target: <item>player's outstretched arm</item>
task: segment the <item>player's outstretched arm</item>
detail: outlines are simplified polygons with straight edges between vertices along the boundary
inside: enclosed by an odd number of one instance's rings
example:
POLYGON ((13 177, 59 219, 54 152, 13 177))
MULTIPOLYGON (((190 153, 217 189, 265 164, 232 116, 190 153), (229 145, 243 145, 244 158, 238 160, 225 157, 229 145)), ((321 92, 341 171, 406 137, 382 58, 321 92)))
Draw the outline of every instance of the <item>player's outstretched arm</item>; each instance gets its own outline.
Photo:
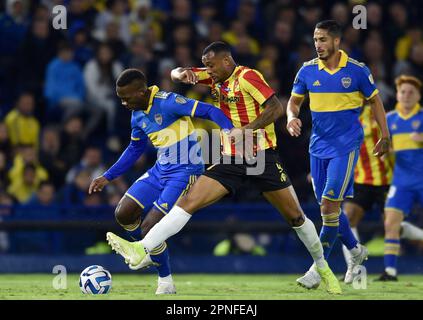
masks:
POLYGON ((304 98, 302 97, 295 96, 291 95, 287 105, 287 129, 290 135, 293 136, 297 137, 301 134, 301 130, 302 124, 301 120, 298 118, 302 102, 303 102, 304 98))
POLYGON ((194 107, 191 116, 200 118, 210 120, 216 123, 220 128, 231 130, 234 126, 230 120, 221 110, 210 104, 198 101, 198 103, 194 107))
POLYGON ((142 154, 146 146, 147 139, 148 138, 144 137, 136 140, 132 140, 128 146, 114 165, 107 170, 103 175, 94 179, 91 183, 88 192, 90 194, 93 192, 101 191, 108 183, 124 173, 133 165, 142 154))
POLYGON ((384 108, 383 103, 378 93, 369 100, 370 105, 376 121, 381 131, 381 137, 374 147, 373 154, 379 157, 390 151, 389 150, 390 144, 390 136, 388 126, 387 127, 386 114, 384 108))

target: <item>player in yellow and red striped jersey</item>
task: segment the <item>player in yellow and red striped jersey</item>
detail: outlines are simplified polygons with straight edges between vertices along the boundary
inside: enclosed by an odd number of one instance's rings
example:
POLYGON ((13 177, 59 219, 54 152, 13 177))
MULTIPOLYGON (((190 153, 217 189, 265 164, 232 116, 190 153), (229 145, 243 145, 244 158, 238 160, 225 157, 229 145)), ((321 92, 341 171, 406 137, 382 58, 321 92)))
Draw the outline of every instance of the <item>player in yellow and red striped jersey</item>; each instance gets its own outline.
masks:
MULTIPOLYGON (((258 117, 263 111, 264 108, 263 103, 275 93, 266 82, 260 72, 245 66, 236 66, 229 78, 222 83, 216 82, 213 80, 212 76, 208 74, 207 68, 189 68, 198 79, 198 83, 206 85, 211 88, 211 93, 215 106, 221 109, 226 116, 230 118, 235 127, 242 127, 247 125, 258 117)), ((258 146, 264 146, 264 149, 272 148, 276 147, 276 136, 273 122, 265 127, 263 141, 258 141, 258 146)), ((232 145, 231 153, 234 155, 234 146, 232 145)), ((225 147, 229 146, 225 144, 225 147)))
MULTIPOLYGON (((381 137, 380 131, 371 109, 370 105, 365 105, 359 118, 361 124, 364 132, 364 140, 361 145, 357 164, 354 173, 354 196, 345 200, 343 207, 344 212, 349 218, 351 229, 358 241, 359 235, 357 229, 359 223, 367 211, 371 210, 375 204, 382 214, 385 200, 392 177, 392 160, 388 157, 383 158, 374 156, 372 151, 374 146, 381 137)), ((348 265, 351 254, 347 248, 343 246, 344 256, 348 265)))
MULTIPOLYGON (((230 48, 225 42, 214 42, 204 49, 202 61, 206 68, 175 68, 171 74, 172 80, 193 84, 203 84, 211 87, 215 106, 219 108, 229 117, 236 128, 240 129, 230 131, 236 142, 248 130, 264 129, 264 134, 257 134, 257 161, 262 160, 263 171, 254 175, 248 175, 250 167, 249 163, 243 159, 241 163, 233 162, 238 159, 232 143, 230 149, 225 151, 222 162, 210 166, 204 174, 199 177, 190 190, 159 223, 154 226, 140 243, 147 251, 151 250, 166 239, 180 231, 196 211, 217 201, 228 194, 238 192, 248 182, 257 187, 263 195, 280 213, 294 229, 314 260, 328 292, 334 294, 341 294, 341 289, 338 281, 332 272, 323 256, 323 249, 313 222, 304 215, 290 181, 281 164, 276 148, 276 138, 274 128, 274 121, 283 115, 284 109, 274 91, 269 86, 258 71, 244 66, 237 66, 231 54, 230 48)), ((138 258, 132 264, 141 264, 138 258)))

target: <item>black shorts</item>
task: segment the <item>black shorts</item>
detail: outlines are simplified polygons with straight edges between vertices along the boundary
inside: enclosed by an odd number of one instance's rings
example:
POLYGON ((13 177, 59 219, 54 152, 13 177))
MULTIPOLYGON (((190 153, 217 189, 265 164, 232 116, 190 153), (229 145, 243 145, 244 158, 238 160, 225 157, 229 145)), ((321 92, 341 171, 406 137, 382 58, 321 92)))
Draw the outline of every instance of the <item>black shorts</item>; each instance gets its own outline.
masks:
POLYGON ((244 187, 252 185, 256 187, 261 193, 283 189, 291 186, 290 180, 281 163, 279 155, 274 149, 266 149, 264 155, 264 168, 261 166, 264 170, 262 173, 253 175, 246 172, 254 168, 259 168, 259 165, 249 165, 245 163, 239 164, 234 164, 235 158, 230 158, 232 162, 231 164, 225 164, 222 157, 219 163, 210 166, 203 175, 211 178, 222 184, 231 194, 235 194, 244 187))
POLYGON ((379 209, 383 211, 385 200, 390 186, 377 186, 362 184, 358 184, 354 183, 354 197, 345 201, 348 201, 354 203, 362 207, 364 211, 368 211, 372 209, 374 205, 377 205, 379 209))

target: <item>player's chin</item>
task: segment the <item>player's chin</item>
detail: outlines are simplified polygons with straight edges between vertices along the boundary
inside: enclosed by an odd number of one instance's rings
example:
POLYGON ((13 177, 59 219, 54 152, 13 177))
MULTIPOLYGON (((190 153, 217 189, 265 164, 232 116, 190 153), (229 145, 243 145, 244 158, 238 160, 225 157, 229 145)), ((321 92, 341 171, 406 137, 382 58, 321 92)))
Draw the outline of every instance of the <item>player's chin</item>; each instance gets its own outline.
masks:
POLYGON ((327 59, 327 55, 323 52, 321 53, 316 53, 318 54, 318 58, 321 60, 326 60, 327 59))

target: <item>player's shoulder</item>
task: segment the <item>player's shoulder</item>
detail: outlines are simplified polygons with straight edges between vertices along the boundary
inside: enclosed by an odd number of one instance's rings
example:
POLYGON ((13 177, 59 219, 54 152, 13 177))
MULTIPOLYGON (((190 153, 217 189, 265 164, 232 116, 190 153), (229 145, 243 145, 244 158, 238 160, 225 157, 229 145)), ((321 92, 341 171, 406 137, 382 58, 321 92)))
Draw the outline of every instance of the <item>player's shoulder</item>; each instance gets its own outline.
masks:
POLYGON ((397 110, 393 109, 395 110, 392 110, 386 113, 387 120, 388 119, 390 119, 398 115, 398 114, 397 110))
POLYGON ((257 70, 253 68, 246 66, 238 66, 238 70, 234 71, 238 73, 238 78, 244 78, 255 74, 259 74, 261 73, 257 70))
POLYGON ((347 63, 347 67, 354 72, 359 73, 363 73, 367 75, 369 75, 370 74, 370 70, 368 68, 365 63, 359 61, 352 58, 348 57, 347 63))
POLYGON ((365 63, 361 62, 360 62, 357 60, 350 57, 348 57, 347 62, 349 65, 356 66, 360 68, 364 68, 366 67, 365 63))
POLYGON ((175 105, 185 104, 192 100, 184 96, 174 92, 164 92, 163 96, 159 99, 163 99, 165 100, 162 105, 161 103, 162 108, 164 105, 168 109, 175 105))
POLYGON ((238 70, 235 72, 238 72, 238 79, 239 81, 248 80, 262 81, 265 79, 264 78, 261 72, 253 68, 252 68, 245 66, 240 66, 238 70))
POLYGON ((312 67, 318 65, 318 58, 314 58, 314 59, 309 60, 303 63, 302 67, 305 68, 312 67))
POLYGON ((159 91, 155 94, 154 98, 163 99, 167 99, 173 95, 174 94, 173 92, 159 91))
POLYGON ((135 111, 132 111, 131 116, 131 126, 133 127, 137 125, 137 124, 141 119, 145 115, 143 111, 139 110, 135 111))

